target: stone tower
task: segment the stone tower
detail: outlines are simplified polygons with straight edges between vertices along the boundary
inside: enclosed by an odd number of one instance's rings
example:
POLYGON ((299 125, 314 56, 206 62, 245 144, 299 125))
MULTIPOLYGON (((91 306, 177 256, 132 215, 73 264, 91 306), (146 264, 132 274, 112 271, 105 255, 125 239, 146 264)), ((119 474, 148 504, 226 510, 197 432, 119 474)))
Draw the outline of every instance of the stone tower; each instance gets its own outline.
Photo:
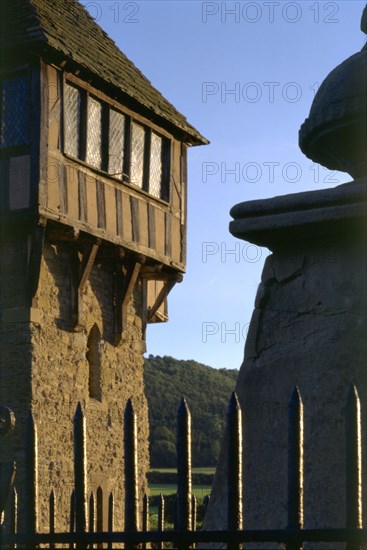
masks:
MULTIPOLYGON (((231 211, 230 232, 236 237, 272 250, 266 260, 257 293, 236 388, 243 412, 244 450, 243 478, 244 490, 244 529, 278 529, 287 527, 287 502, 288 403, 293 388, 297 385, 303 401, 304 432, 303 455, 303 525, 304 529, 358 527, 367 526, 367 447, 366 443, 367 395, 367 241, 366 237, 367 213, 366 179, 367 175, 367 50, 365 45, 362 50, 346 60, 328 75, 315 97, 309 116, 302 126, 299 135, 300 147, 309 158, 331 169, 347 172, 353 180, 335 188, 300 193, 237 204, 231 211), (358 455, 358 521, 348 526, 347 501, 348 487, 346 435, 347 404, 353 385, 359 394, 358 455)), ((224 527, 226 519, 226 503, 225 458, 222 452, 206 519, 206 529, 224 527)), ((320 548, 334 550, 346 547, 344 543, 305 543, 304 548, 315 550, 320 548)), ((280 544, 250 544, 245 549, 281 548, 280 544)), ((362 31, 367 32, 367 7, 362 20, 362 31)))
MULTIPOLYGON (((148 465, 148 416, 143 384, 143 358, 146 323, 167 321, 167 295, 185 271, 186 244, 187 147, 208 143, 161 94, 160 94, 75 0, 18 0, 2 3, 1 52, 1 95, 0 278, 0 403, 15 414, 15 427, 1 442, 0 463, 17 462, 16 486, 19 502, 19 530, 24 517, 24 421, 31 410, 38 430, 38 529, 48 529, 48 501, 51 490, 55 490, 59 531, 69 526, 70 495, 73 487, 73 416, 80 401, 87 420, 88 492, 98 492, 99 527, 106 528, 106 497, 111 490, 115 492, 116 512, 115 529, 123 529, 123 415, 127 400, 131 398, 138 417, 140 491, 145 487, 145 471, 148 465)), ((9 416, 1 425, 3 432, 10 428, 9 416)))

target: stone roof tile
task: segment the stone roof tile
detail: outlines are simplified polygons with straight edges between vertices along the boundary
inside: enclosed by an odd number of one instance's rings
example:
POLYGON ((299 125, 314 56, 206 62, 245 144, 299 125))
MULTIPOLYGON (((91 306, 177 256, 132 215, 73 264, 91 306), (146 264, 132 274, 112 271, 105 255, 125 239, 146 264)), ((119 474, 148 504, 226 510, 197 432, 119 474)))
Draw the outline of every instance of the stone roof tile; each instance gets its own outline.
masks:
POLYGON ((185 137, 186 141, 194 145, 209 143, 186 119, 150 82, 132 62, 119 49, 113 40, 104 32, 81 4, 76 0, 1 0, 2 9, 1 37, 0 42, 3 49, 29 46, 41 48, 43 54, 56 53, 72 61, 82 69, 116 89, 150 114, 151 119, 160 122, 176 129, 185 137))

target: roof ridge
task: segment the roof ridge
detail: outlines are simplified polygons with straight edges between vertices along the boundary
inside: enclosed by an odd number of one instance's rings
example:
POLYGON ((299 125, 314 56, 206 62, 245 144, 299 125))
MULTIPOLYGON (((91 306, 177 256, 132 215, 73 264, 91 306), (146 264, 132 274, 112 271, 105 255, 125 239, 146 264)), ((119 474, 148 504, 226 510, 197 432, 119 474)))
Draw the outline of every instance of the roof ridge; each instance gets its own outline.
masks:
MULTIPOLYGON (((148 116, 163 126, 168 126, 183 134, 188 143, 195 145, 209 143, 163 95, 126 55, 120 49, 116 43, 100 26, 88 12, 84 5, 77 0, 8 0, 5 9, 13 20, 9 24, 15 28, 16 33, 7 33, 6 47, 15 42, 17 46, 40 43, 43 47, 40 55, 45 55, 45 46, 52 59, 60 57, 69 59, 95 78, 99 86, 103 80, 107 85, 113 86, 123 97, 127 97, 148 112, 148 116), (23 13, 31 7, 34 26, 30 27, 23 13), (20 14, 10 8, 10 4, 20 6, 20 14), (37 26, 38 33, 34 31, 37 26)), ((0 41, 4 44, 1 36, 0 41)))

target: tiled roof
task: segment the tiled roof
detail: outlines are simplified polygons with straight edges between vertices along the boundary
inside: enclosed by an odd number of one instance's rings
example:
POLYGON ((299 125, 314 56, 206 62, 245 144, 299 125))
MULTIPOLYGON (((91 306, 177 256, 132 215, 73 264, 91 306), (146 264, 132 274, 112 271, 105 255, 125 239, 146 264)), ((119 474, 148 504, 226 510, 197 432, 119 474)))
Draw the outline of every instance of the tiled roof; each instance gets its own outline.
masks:
POLYGON ((186 141, 194 145, 209 143, 162 95, 127 57, 122 53, 114 42, 101 28, 77 0, 1 0, 1 34, 0 41, 2 49, 13 48, 36 48, 44 55, 58 54, 60 59, 67 59, 100 82, 106 83, 130 100, 131 105, 143 109, 144 115, 182 134, 186 141))

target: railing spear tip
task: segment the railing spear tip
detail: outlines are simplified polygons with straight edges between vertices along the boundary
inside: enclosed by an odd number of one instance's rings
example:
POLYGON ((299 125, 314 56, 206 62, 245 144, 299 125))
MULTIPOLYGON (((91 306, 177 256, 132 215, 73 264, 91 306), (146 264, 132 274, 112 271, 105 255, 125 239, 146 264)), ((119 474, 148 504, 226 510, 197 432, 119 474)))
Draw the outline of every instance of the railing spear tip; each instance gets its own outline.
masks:
POLYGON ((298 386, 296 385, 295 385, 292 390, 289 402, 290 404, 293 403, 301 403, 302 401, 302 399, 300 391, 298 386))
POLYGON ((178 416, 188 416, 190 415, 190 411, 186 400, 184 397, 182 397, 178 411, 178 416))
POLYGON ((132 400, 133 399, 129 398, 126 405, 125 410, 125 415, 131 416, 129 415, 134 415, 135 413, 133 405, 132 400))
POLYGON ((77 405, 74 418, 76 419, 85 417, 84 416, 84 414, 82 406, 80 400, 77 405))
POLYGON ((348 390, 348 394, 347 399, 349 403, 352 399, 354 401, 359 399, 358 391, 354 383, 351 383, 348 390))
POLYGON ((27 414, 27 418, 26 421, 28 425, 33 427, 35 426, 35 422, 33 413, 30 409, 27 414))
POLYGON ((228 414, 229 414, 235 411, 240 411, 241 409, 238 397, 236 392, 234 391, 233 391, 230 398, 228 408, 228 414))

